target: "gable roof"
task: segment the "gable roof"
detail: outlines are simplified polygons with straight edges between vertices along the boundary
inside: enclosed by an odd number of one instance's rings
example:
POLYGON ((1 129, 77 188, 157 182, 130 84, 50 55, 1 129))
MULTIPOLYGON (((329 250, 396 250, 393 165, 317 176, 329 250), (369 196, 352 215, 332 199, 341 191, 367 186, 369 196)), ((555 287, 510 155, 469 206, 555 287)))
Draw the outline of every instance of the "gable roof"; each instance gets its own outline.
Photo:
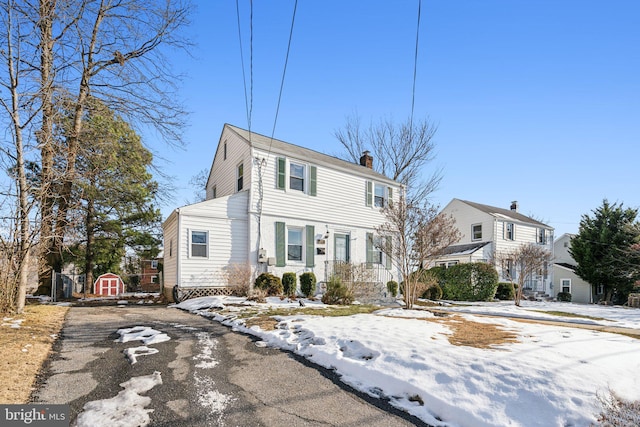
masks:
POLYGON ((246 130, 230 124, 225 124, 224 127, 228 129, 247 142, 251 147, 267 151, 278 154, 291 156, 300 159, 308 160, 318 164, 329 166, 333 168, 345 170, 351 173, 364 176, 374 180, 399 185, 399 183, 371 169, 357 163, 351 162, 306 148, 253 132, 250 132, 246 130))
POLYGON ((505 209, 482 204, 464 200, 454 199, 459 201, 497 218, 508 219, 520 222, 551 228, 551 227, 543 223, 532 218, 515 211, 509 209, 505 209))

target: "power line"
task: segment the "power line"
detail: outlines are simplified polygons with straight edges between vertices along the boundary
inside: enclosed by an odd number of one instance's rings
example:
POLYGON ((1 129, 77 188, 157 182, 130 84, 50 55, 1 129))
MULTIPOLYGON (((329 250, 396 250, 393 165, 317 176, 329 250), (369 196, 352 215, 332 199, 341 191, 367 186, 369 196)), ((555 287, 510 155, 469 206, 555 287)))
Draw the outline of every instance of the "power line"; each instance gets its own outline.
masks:
POLYGON ((418 0, 418 9, 417 24, 416 37, 414 59, 413 84, 412 93, 412 98, 410 120, 410 133, 413 128, 413 121, 415 101, 415 94, 417 75, 417 65, 419 42, 420 19, 421 15, 421 1, 423 0, 418 0))
POLYGON ((245 69, 243 48, 241 26, 240 21, 239 0, 236 0, 236 9, 238 33, 239 43, 240 47, 241 63, 243 80, 245 99, 245 104, 248 128, 250 134, 249 138, 251 138, 251 125, 253 101, 253 0, 250 1, 250 72, 249 95, 247 92, 247 82, 245 69))
MULTIPOLYGON (((286 73, 291 45, 296 13, 297 7, 297 0, 295 0, 291 24, 287 49, 281 82, 274 121, 271 137, 270 147, 274 137, 279 111, 286 73)), ((270 150, 269 148, 269 154, 270 150)))

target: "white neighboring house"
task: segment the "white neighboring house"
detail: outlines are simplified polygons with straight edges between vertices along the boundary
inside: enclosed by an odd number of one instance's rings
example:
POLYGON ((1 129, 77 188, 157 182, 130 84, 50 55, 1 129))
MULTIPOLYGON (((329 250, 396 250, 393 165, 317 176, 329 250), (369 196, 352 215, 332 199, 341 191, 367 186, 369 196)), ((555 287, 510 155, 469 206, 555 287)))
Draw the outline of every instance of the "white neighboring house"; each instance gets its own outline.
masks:
MULTIPOLYGON (((432 264, 447 267, 460 263, 475 262, 492 262, 496 253, 500 253, 514 249, 524 244, 534 244, 541 245, 553 255, 553 228, 518 212, 518 202, 511 202, 510 210, 458 199, 452 199, 441 212, 450 215, 457 220, 455 224, 461 234, 461 238, 458 243, 445 249, 444 254, 432 264)), ((553 295, 553 280, 551 265, 525 283, 525 290, 542 294, 553 295)), ((513 275, 517 275, 517 269, 515 265, 506 265, 497 268, 501 281, 507 281, 504 269, 511 269, 513 275)))
POLYGON ((373 228, 385 222, 380 207, 397 197, 402 189, 400 184, 372 170, 373 158, 366 151, 357 164, 225 124, 221 134, 206 186, 206 201, 175 209, 163 224, 165 256, 164 261, 164 287, 169 291, 174 287, 207 289, 207 293, 225 293, 227 284, 226 273, 233 265, 250 265, 255 275, 267 271, 280 277, 285 272, 314 272, 319 283, 330 278, 335 262, 365 263, 373 270, 376 282, 385 284, 389 280, 398 280, 399 275, 383 252, 377 249, 380 245, 373 228))
POLYGON ((597 302, 604 297, 603 286, 593 286, 580 277, 575 273, 576 263, 569 251, 571 247, 571 239, 575 236, 572 234, 565 233, 554 242, 554 264, 553 268, 555 285, 554 294, 557 297, 558 292, 569 292, 572 297, 572 302, 583 303, 592 303, 597 302))

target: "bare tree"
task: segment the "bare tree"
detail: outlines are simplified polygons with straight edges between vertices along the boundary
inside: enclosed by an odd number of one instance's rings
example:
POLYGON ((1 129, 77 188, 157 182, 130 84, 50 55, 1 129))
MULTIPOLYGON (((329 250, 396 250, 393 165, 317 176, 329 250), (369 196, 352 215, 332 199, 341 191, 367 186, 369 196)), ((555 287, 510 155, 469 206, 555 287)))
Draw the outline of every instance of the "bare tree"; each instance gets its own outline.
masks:
POLYGON ((64 241, 70 226, 69 214, 75 202, 73 197, 77 171, 76 164, 81 146, 80 138, 90 97, 98 99, 131 123, 143 127, 152 127, 168 143, 180 143, 180 135, 186 114, 177 101, 176 86, 179 76, 175 76, 170 67, 171 62, 163 55, 164 48, 186 48, 189 44, 178 36, 180 28, 187 24, 188 7, 179 0, 162 2, 151 0, 70 0, 63 2, 40 0, 39 18, 42 85, 42 126, 39 139, 43 164, 41 204, 42 208, 43 233, 41 239, 45 247, 45 268, 41 268, 41 286, 49 283, 49 267, 59 271, 62 266, 64 241), (58 99, 72 100, 73 116, 70 125, 62 136, 57 174, 53 170, 51 155, 55 146, 55 109, 51 106, 58 99), (76 13, 60 13, 63 6, 76 13), (52 35, 52 28, 62 29, 58 35, 52 35))
POLYGON ((437 170, 430 174, 425 174, 425 168, 434 158, 435 145, 433 139, 438 128, 426 118, 422 121, 414 121, 408 120, 399 124, 390 118, 381 119, 378 123, 371 122, 367 128, 363 129, 360 119, 356 114, 347 118, 344 127, 335 131, 334 134, 345 150, 343 157, 357 164, 364 151, 370 151, 374 157, 373 169, 380 173, 403 184, 408 192, 408 197, 414 200, 424 201, 438 187, 441 180, 441 171, 437 170))
MULTIPOLYGON (((3 93, 9 96, 0 96, 0 105, 9 119, 9 128, 13 144, 2 150, 8 162, 5 166, 15 184, 15 217, 13 237, 8 245, 5 241, 3 253, 13 261, 7 263, 6 278, 9 282, 2 284, 8 289, 15 286, 16 292, 10 291, 9 307, 19 313, 23 313, 26 297, 28 260, 32 242, 30 215, 33 204, 30 196, 33 190, 27 177, 25 129, 32 121, 36 114, 31 106, 33 97, 29 92, 27 84, 23 82, 28 76, 27 58, 22 56, 21 43, 32 29, 24 19, 20 11, 16 9, 13 0, 1 3, 2 15, 0 24, 2 45, 0 55, 6 68, 2 74, 6 77, 0 80, 3 93)), ((9 190, 9 197, 13 196, 9 190)))
POLYGON ((532 279, 533 275, 537 273, 542 273, 551 260, 551 256, 550 252, 541 246, 533 244, 523 244, 518 247, 513 249, 499 252, 494 255, 494 262, 496 266, 503 273, 500 275, 510 281, 512 285, 517 284, 517 288, 514 301, 516 306, 520 306, 524 288, 527 281, 532 279))
POLYGON ((444 249, 460 240, 460 233, 455 225, 455 220, 452 216, 438 213, 438 207, 408 199, 402 193, 397 202, 390 203, 381 210, 387 221, 376 229, 377 234, 391 237, 390 244, 384 244, 379 249, 389 257, 400 272, 404 285, 403 296, 406 308, 411 309, 417 296, 421 276, 415 272, 441 255, 444 249))
POLYGON ((206 200, 206 187, 209 176, 209 170, 205 168, 201 170, 196 174, 191 177, 189 181, 189 185, 193 188, 194 192, 193 197, 193 201, 186 200, 188 204, 201 202, 206 200))

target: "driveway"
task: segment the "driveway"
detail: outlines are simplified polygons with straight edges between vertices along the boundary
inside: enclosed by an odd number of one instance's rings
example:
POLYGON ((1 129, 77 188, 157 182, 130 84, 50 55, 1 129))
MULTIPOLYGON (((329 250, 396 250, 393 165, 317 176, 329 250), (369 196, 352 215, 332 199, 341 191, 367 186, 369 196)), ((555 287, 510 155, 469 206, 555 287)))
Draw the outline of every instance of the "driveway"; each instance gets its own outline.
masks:
POLYGON ((213 321, 165 306, 124 306, 74 307, 70 309, 55 353, 45 373, 41 386, 35 395, 34 403, 62 403, 70 405, 72 426, 80 415, 80 424, 96 426, 96 418, 106 425, 127 425, 140 417, 149 417, 148 426, 406 426, 426 424, 395 409, 378 399, 372 399, 345 386, 332 372, 311 365, 294 355, 280 350, 258 347, 252 338, 235 332, 213 321), (142 341, 117 342, 122 336, 131 337, 140 334, 153 341, 138 351, 136 364, 125 356, 126 349, 144 346, 142 341), (127 335, 117 334, 118 329, 148 327, 145 331, 133 330, 127 335))

